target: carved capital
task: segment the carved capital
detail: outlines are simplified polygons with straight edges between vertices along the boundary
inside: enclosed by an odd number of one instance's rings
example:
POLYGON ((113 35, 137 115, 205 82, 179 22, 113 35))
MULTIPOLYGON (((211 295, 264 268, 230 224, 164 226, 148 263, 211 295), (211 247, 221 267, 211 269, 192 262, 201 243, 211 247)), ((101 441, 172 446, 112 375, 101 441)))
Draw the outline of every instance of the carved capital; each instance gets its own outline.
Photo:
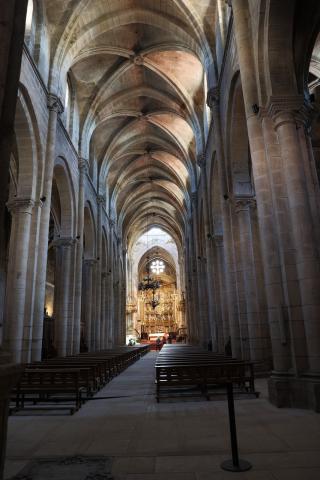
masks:
POLYGON ((198 164, 200 168, 204 168, 206 164, 206 158, 205 154, 199 154, 197 157, 197 164, 198 164))
POLYGON ((52 246, 57 248, 64 247, 69 247, 73 246, 76 242, 76 241, 74 238, 70 237, 61 237, 53 240, 52 245, 52 246))
POLYGON ((197 191, 195 191, 191 193, 191 198, 192 202, 196 203, 198 198, 198 194, 197 191))
POLYGON ((212 87, 214 88, 210 88, 207 93, 207 104, 210 109, 214 108, 214 107, 219 105, 220 92, 219 87, 212 87))
POLYGON ((56 95, 52 93, 49 93, 47 97, 47 106, 49 110, 50 111, 54 111, 58 113, 56 114, 60 114, 63 113, 64 109, 63 105, 59 97, 56 95))
POLYGON ((97 203, 100 205, 105 205, 105 196, 103 195, 97 195, 97 203))
POLYGON ((215 245, 218 247, 222 247, 223 245, 223 235, 215 235, 214 237, 215 245))
POLYGON ((249 211, 250 208, 256 208, 256 199, 252 197, 239 197, 235 199, 234 203, 235 205, 235 209, 236 213, 238 213, 242 211, 249 211))
POLYGON ((283 96, 271 96, 266 109, 269 116, 273 119, 276 130, 284 124, 289 124, 302 125, 307 128, 309 127, 313 119, 317 113, 316 107, 311 103, 306 101, 303 95, 285 95, 283 96))
POLYGON ((95 259, 84 259, 83 261, 84 265, 89 266, 87 267, 93 268, 93 266, 97 264, 97 260, 95 259))
POLYGON ((21 198, 15 198, 6 203, 8 209, 12 215, 16 213, 22 213, 31 214, 33 208, 35 204, 34 200, 29 198, 19 197, 21 198))
POLYGON ((89 164, 88 160, 84 158, 80 158, 78 161, 78 166, 80 173, 82 173, 84 175, 88 173, 89 169, 89 164))

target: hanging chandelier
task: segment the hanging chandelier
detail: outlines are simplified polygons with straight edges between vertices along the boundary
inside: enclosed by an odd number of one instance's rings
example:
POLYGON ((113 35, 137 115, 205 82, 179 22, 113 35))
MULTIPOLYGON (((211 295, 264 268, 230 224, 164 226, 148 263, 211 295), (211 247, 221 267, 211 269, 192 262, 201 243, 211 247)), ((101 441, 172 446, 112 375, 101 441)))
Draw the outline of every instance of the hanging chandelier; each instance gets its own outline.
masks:
POLYGON ((138 286, 138 290, 141 291, 152 291, 152 300, 148 303, 150 303, 153 309, 155 309, 159 304, 160 303, 159 298, 156 298, 155 295, 156 290, 160 288, 161 284, 159 280, 156 280, 152 277, 150 275, 149 258, 147 264, 146 271, 147 269, 147 276, 142 279, 144 280, 140 282, 138 286))

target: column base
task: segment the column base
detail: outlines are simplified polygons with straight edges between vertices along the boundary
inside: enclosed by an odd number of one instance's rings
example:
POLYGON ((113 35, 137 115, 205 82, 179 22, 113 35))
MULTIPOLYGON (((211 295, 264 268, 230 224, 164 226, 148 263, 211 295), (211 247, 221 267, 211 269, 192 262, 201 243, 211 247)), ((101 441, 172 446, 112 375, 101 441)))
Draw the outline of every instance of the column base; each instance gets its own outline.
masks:
POLYGON ((320 376, 309 376, 305 375, 300 377, 296 377, 285 375, 273 374, 268 381, 268 385, 269 399, 271 403, 280 408, 286 407, 308 409, 313 410, 319 413, 320 411, 320 376))

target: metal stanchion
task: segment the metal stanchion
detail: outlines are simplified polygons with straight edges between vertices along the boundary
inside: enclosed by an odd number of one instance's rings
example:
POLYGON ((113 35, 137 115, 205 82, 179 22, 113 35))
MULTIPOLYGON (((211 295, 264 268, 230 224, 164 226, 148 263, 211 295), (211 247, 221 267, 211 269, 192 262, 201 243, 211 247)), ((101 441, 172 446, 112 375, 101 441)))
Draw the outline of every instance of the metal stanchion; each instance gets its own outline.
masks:
POLYGON ((251 464, 245 460, 239 459, 237 437, 235 417, 234 401, 233 390, 233 384, 228 382, 227 386, 228 408, 229 418, 230 434, 232 454, 232 459, 222 462, 221 467, 223 470, 235 472, 241 472, 249 470, 253 467, 251 464))

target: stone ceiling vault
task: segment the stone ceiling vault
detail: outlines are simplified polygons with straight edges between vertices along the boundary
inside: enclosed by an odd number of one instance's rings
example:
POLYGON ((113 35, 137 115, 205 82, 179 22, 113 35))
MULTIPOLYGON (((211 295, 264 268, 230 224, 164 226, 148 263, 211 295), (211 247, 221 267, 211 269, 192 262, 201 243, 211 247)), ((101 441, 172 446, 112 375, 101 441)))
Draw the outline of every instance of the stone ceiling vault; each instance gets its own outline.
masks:
POLYGON ((199 173, 196 158, 204 152, 206 112, 206 81, 213 64, 214 32, 216 0, 79 0, 48 0, 46 4, 46 14, 51 30, 51 48, 54 53, 51 68, 50 89, 64 97, 67 75, 72 82, 80 115, 81 155, 97 164, 99 192, 110 194, 110 214, 118 220, 119 227, 128 238, 137 230, 142 231, 147 217, 152 215, 155 223, 182 240, 191 193, 196 188, 199 173))

